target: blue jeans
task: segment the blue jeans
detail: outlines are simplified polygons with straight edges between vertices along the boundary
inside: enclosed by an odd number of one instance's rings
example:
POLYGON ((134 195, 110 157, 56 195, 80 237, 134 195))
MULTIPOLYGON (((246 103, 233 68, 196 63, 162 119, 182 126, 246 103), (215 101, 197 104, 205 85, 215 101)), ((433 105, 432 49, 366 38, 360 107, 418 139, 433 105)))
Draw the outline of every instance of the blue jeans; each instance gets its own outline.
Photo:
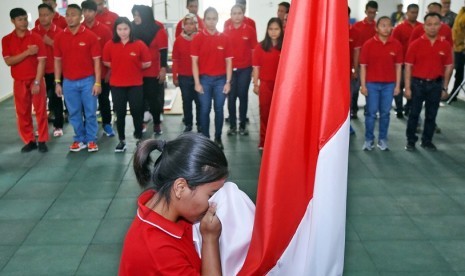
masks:
POLYGON ((241 128, 245 128, 246 122, 247 113, 248 105, 248 93, 251 80, 252 67, 246 67, 248 68, 238 69, 233 72, 231 87, 231 91, 228 95, 228 107, 230 127, 235 129, 237 125, 236 106, 236 101, 239 97, 239 119, 241 128))
POLYGON ((193 106, 192 102, 195 102, 196 108, 196 115, 197 123, 199 123, 200 112, 198 94, 195 90, 195 85, 194 80, 192 76, 183 76, 179 75, 178 78, 179 82, 179 86, 181 90, 183 103, 184 123, 187 126, 193 126, 193 106))
POLYGON ((97 138, 98 125, 96 116, 97 106, 97 96, 92 95, 92 91, 95 81, 95 77, 91 76, 77 80, 71 80, 64 78, 63 83, 63 91, 67 108, 69 112, 69 120, 73 127, 75 132, 74 141, 86 143, 91 142, 95 142, 97 138), (84 122, 83 114, 86 120, 84 122))
POLYGON ((368 90, 367 103, 367 114, 365 117, 365 141, 373 141, 375 137, 374 134, 374 129, 376 118, 377 111, 380 113, 379 124, 379 140, 387 140, 388 131, 390 119, 390 112, 391 106, 393 99, 393 95, 395 86, 394 82, 385 83, 381 82, 368 82, 366 85, 368 90))
POLYGON ((200 75, 200 82, 203 88, 204 93, 197 95, 199 96, 200 110, 200 123, 202 130, 202 134, 209 138, 210 114, 212 103, 212 99, 214 104, 215 118, 215 139, 221 139, 221 135, 222 131, 224 115, 223 112, 226 95, 223 91, 224 87, 226 83, 226 75, 216 76, 200 75))

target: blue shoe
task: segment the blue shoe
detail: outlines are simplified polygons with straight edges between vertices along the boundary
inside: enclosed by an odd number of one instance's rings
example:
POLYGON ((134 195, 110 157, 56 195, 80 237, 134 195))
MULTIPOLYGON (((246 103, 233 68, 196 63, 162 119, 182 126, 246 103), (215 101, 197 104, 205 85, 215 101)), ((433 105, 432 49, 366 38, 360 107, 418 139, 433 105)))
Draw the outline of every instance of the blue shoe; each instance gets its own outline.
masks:
POLYGON ((105 124, 103 127, 104 132, 106 136, 111 137, 115 136, 115 134, 110 124, 105 124))

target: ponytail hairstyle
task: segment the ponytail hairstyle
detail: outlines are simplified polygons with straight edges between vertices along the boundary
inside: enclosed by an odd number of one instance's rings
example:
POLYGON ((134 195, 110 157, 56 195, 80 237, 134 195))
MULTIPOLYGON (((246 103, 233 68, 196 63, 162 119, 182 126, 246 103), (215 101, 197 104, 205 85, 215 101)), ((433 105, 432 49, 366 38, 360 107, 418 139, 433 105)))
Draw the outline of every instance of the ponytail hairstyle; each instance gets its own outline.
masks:
POLYGON ((273 17, 268 21, 264 40, 260 42, 260 44, 263 50, 267 52, 271 51, 271 48, 273 48, 272 40, 268 33, 268 29, 272 23, 277 23, 281 31, 279 36, 278 39, 276 47, 279 51, 281 51, 284 35, 284 31, 282 22, 279 18, 275 17, 273 17))
POLYGON ((133 166, 139 185, 143 188, 150 188, 156 190, 159 195, 159 199, 164 198, 169 205, 170 199, 171 189, 175 180, 179 178, 184 178, 192 191, 198 186, 223 179, 228 176, 228 166, 226 158, 222 150, 212 141, 200 134, 192 133, 186 133, 173 140, 168 142, 161 140, 150 139, 141 143, 134 156, 133 166), (159 150, 161 153, 154 164, 150 155, 155 150, 159 150))

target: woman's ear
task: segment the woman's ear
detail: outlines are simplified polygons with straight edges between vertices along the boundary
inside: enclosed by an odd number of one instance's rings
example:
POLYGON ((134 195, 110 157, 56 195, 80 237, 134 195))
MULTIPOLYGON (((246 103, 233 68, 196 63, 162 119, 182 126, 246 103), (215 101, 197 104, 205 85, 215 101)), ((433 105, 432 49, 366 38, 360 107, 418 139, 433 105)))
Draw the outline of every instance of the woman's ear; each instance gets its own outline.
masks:
POLYGON ((183 178, 178 178, 174 181, 173 185, 173 189, 175 196, 177 199, 181 199, 182 196, 186 189, 188 189, 187 181, 183 178))

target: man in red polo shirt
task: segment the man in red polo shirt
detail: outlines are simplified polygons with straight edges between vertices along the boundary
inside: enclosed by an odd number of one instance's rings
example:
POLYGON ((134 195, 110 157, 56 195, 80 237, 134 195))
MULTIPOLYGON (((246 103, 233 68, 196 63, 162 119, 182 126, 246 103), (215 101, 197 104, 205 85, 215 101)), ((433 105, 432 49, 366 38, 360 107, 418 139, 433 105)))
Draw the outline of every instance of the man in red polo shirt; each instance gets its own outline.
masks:
POLYGON ((407 141, 406 150, 411 151, 415 150, 415 144, 418 139, 416 132, 419 116, 422 110, 423 102, 425 102, 425 113, 424 128, 421 140, 421 146, 428 150, 435 151, 436 147, 432 142, 432 140, 436 125, 435 121, 441 98, 445 99, 448 96, 447 89, 453 68, 453 64, 451 46, 448 41, 441 39, 439 35, 439 31, 441 27, 440 14, 436 13, 428 13, 424 19, 424 26, 425 34, 418 39, 411 43, 408 49, 405 61, 405 97, 412 100, 412 105, 410 114, 408 120, 406 133, 407 141))
MULTIPOLYGON (((446 24, 441 22, 440 28, 438 34, 439 38, 443 40, 447 40, 451 46, 451 52, 452 50, 453 42, 452 35, 452 31, 450 27, 446 24)), ((410 43, 421 37, 425 32, 425 30, 423 26, 423 24, 419 23, 414 29, 411 34, 411 36, 409 42, 410 43)), ((442 6, 442 5, 436 2, 433 2, 428 5, 427 10, 428 8, 428 13, 436 13, 440 14, 442 6)))
POLYGON ((93 0, 97 5, 97 12, 96 19, 100 22, 104 24, 108 27, 113 31, 113 29, 115 21, 119 16, 115 13, 109 10, 106 6, 106 0, 93 0))
MULTIPOLYGON (((81 3, 81 7, 83 11, 84 20, 84 24, 86 27, 97 35, 102 51, 106 43, 112 39, 112 32, 107 26, 100 22, 96 20, 97 6, 95 2, 91 0, 86 0, 81 3)), ((109 77, 110 79, 110 71, 107 67, 102 65, 101 64, 102 72, 101 70, 102 82, 102 91, 98 98, 99 108, 102 120, 102 127, 104 132, 106 136, 111 137, 115 136, 114 132, 111 125, 112 117, 111 110, 111 106, 109 98, 110 92, 109 77)))
POLYGON ((96 116, 97 102, 97 98, 101 91, 101 50, 97 36, 83 25, 80 24, 82 17, 82 11, 80 6, 75 4, 70 4, 66 11, 66 19, 68 23, 68 27, 60 34, 56 37, 54 45, 55 71, 56 92, 58 96, 65 95, 65 99, 69 112, 69 120, 73 127, 75 132, 74 141, 68 150, 75 152, 87 148, 89 152, 95 152, 99 150, 96 141, 97 137, 98 125, 96 116), (60 79, 62 72, 64 79, 62 88, 60 79), (85 124, 83 117, 84 112, 85 124))
POLYGON ((40 152, 48 152, 46 144, 49 138, 46 105, 46 95, 45 84, 43 80, 46 60, 46 52, 45 47, 40 36, 27 29, 28 25, 28 19, 27 12, 21 8, 15 8, 10 11, 11 22, 15 25, 15 31, 2 38, 2 53, 6 64, 11 67, 11 73, 14 80, 14 97, 16 109, 18 130, 21 138, 26 145, 21 150, 21 152, 29 152, 38 148, 40 152), (38 139, 39 145, 38 147, 33 132, 33 123, 31 114, 32 106, 34 106, 38 128, 39 135, 38 139))
MULTIPOLYGON (((53 16, 53 24, 54 24, 60 28, 63 29, 67 27, 67 24, 66 19, 57 12, 55 11, 57 6, 56 0, 42 0, 43 4, 46 4, 53 8, 54 13, 53 16)), ((35 26, 38 26, 40 23, 38 18, 35 22, 35 26)))
MULTIPOLYGON (((204 28, 204 24, 203 19, 198 16, 198 0, 187 0, 186 5, 187 10, 188 8, 189 13, 195 14, 197 18, 198 26, 198 31, 200 31, 204 28)), ((176 28, 175 35, 176 39, 182 32, 182 23, 183 19, 182 19, 177 23, 176 28)))
MULTIPOLYGON (((254 20, 246 16, 245 17, 246 5, 246 0, 236 0, 236 5, 242 5, 244 8, 244 17, 243 21, 246 25, 250 27, 256 32, 256 24, 254 20)), ((225 31, 233 25, 232 19, 230 17, 229 19, 225 21, 223 31, 225 31)), ((284 19, 283 20, 284 22, 284 19)), ((284 29, 284 26, 283 27, 284 29)))
MULTIPOLYGON (((395 27, 391 35, 400 42, 403 48, 403 56, 405 57, 408 48, 410 37, 415 27, 420 24, 417 20, 418 16, 419 6, 415 4, 408 5, 406 15, 407 19, 406 19, 395 27)), ((403 104, 403 97, 404 83, 402 79, 401 84, 400 94, 394 96, 396 107, 396 114, 399 119, 403 118, 404 107, 403 104)), ((405 106, 405 115, 409 115, 411 101, 407 101, 407 103, 405 106)))

